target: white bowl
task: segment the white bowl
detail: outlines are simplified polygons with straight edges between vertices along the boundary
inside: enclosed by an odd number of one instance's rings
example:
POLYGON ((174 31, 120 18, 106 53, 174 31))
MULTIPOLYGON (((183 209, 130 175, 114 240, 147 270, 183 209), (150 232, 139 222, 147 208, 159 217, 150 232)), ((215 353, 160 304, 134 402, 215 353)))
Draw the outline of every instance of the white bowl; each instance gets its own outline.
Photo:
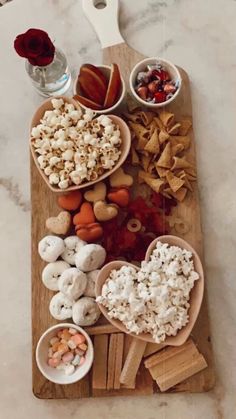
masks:
MULTIPOLYGON (((121 86, 119 94, 119 98, 115 104, 111 107, 105 109, 99 110, 95 110, 93 111, 97 114, 105 114, 110 113, 116 110, 119 108, 123 101, 125 97, 126 89, 124 80, 121 75, 121 86)), ((111 67, 106 65, 101 65, 97 66, 105 76, 106 77, 108 81, 110 76, 111 67)), ((73 89, 73 95, 80 94, 80 90, 78 82, 78 76, 74 82, 73 89)), ((75 98, 74 98, 80 105, 83 109, 87 109, 86 108, 80 101, 75 98)))
POLYGON ((91 367, 93 362, 94 356, 94 351, 92 342, 88 334, 80 327, 71 323, 62 323, 51 327, 45 331, 39 340, 36 349, 36 359, 37 365, 40 371, 45 378, 54 383, 63 385, 67 384, 71 384, 76 382, 80 380, 87 374, 91 367), (68 376, 67 376, 63 370, 59 370, 51 367, 47 364, 49 344, 50 339, 55 336, 58 330, 71 327, 77 330, 77 331, 85 336, 88 346, 88 348, 85 357, 85 362, 81 366, 77 367, 74 373, 68 376))
POLYGON ((179 93, 181 88, 182 83, 182 79, 180 73, 178 69, 175 65, 168 61, 164 59, 157 57, 153 57, 151 58, 147 58, 137 63, 131 72, 129 82, 130 89, 133 96, 139 103, 153 109, 163 107, 175 100, 179 93), (157 62, 163 65, 163 66, 169 73, 172 79, 179 82, 179 86, 178 88, 171 98, 161 103, 151 103, 144 100, 139 97, 134 88, 136 79, 138 73, 145 70, 148 65, 153 65, 157 63, 157 62))

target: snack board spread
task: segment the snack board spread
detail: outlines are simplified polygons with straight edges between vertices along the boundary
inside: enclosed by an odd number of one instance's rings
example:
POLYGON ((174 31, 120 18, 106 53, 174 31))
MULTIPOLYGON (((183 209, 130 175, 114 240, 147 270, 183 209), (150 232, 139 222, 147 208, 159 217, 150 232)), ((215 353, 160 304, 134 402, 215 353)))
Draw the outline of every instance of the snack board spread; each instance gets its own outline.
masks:
MULTIPOLYGON (((82 191, 74 191, 58 197, 58 203, 63 211, 59 212, 56 206, 56 199, 54 195, 54 211, 50 211, 44 219, 44 236, 48 234, 63 235, 65 249, 57 256, 58 259, 64 252, 64 260, 57 260, 48 263, 64 262, 70 266, 69 257, 75 258, 78 249, 71 244, 65 245, 66 240, 72 237, 85 241, 93 246, 97 240, 101 242, 107 253, 106 262, 109 258, 116 259, 122 255, 116 254, 115 247, 122 247, 129 260, 135 260, 134 256, 138 256, 137 260, 143 260, 138 243, 146 239, 145 249, 155 236, 167 232, 174 227, 183 226, 183 234, 187 234, 191 227, 181 214, 173 215, 172 210, 178 208, 179 201, 183 204, 187 196, 194 194, 194 187, 190 184, 196 180, 196 172, 193 161, 189 159, 188 150, 191 145, 191 135, 188 139, 188 134, 191 129, 191 119, 185 117, 180 119, 170 112, 170 123, 163 122, 163 113, 146 112, 136 109, 125 113, 125 117, 131 128, 133 139, 131 152, 126 166, 119 169, 118 176, 115 171, 110 178, 82 191), (150 187, 152 201, 148 205, 144 198, 133 194, 137 184, 137 179, 128 168, 134 164, 134 170, 139 170, 140 192, 144 184, 150 187), (145 133, 141 132, 141 137, 145 142, 146 149, 138 149, 137 144, 140 140, 136 125, 132 127, 132 123, 141 125, 145 133), (116 235, 121 246, 115 246, 113 234, 116 235), (153 228, 157 230, 148 239, 148 234, 153 228), (116 221, 126 213, 126 219, 116 221), (150 123, 143 123, 144 118, 150 119, 150 123), (153 137, 154 122, 156 126, 156 132, 153 137), (157 125, 158 120, 162 121, 162 127, 157 125), (161 187, 157 186, 157 182, 161 183, 161 187), (176 147, 179 143, 183 147, 176 147), (167 150, 171 148, 171 154, 167 150), (183 194, 183 188, 187 189, 183 194), (158 137, 158 142, 154 139, 158 137), (160 142, 160 137, 164 139, 160 142), (177 192, 181 189, 181 194, 177 192)), ((120 387, 119 391, 124 391, 123 384, 118 385, 117 376, 112 374, 111 381, 106 382, 106 389, 111 392, 120 387)), ((108 352, 112 358, 112 347, 116 348, 116 339, 112 337, 115 328, 106 326, 104 333, 111 334, 111 341, 108 337, 108 352)), ((86 254, 78 268, 88 277, 89 272, 83 272, 86 261, 86 254)), ((66 274, 64 280, 60 286, 64 291, 68 291, 66 274)), ((121 353, 117 357, 117 371, 121 371, 118 360, 122 358, 121 353)), ((87 298, 94 298, 93 289, 94 277, 91 281, 91 291, 93 295, 87 298)), ((76 287, 69 292, 78 291, 76 299, 81 290, 76 287)), ((100 321, 93 328, 103 327, 100 321)), ((111 360, 110 364, 113 369, 115 364, 111 360)), ((84 280, 83 290, 87 288, 84 280)), ((125 340, 122 333, 120 340, 125 340)), ((127 351, 124 344, 124 355, 127 351)), ((138 393, 138 384, 137 380, 136 387, 138 393)), ((75 278, 70 276, 68 272, 68 278, 75 278)), ((66 269, 74 269, 73 266, 66 269)), ((143 371, 143 377, 147 376, 143 371)))

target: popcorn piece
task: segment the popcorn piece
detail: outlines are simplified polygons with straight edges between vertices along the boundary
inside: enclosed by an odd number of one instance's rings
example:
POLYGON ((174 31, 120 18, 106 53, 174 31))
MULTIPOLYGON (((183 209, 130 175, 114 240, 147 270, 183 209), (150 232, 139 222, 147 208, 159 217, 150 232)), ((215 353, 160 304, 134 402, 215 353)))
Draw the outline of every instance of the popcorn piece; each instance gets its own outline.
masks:
POLYGON ((51 101, 54 109, 60 109, 64 104, 64 103, 63 99, 52 99, 51 101))

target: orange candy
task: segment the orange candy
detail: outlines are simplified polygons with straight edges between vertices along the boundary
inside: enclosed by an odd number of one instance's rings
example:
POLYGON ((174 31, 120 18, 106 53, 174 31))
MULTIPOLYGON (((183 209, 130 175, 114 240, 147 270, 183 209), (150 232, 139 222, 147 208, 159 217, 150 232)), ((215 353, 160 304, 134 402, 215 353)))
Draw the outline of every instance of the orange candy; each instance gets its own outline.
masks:
POLYGON ((80 239, 89 243, 94 243, 92 242, 96 241, 101 238, 103 234, 103 230, 102 226, 98 223, 93 223, 89 224, 78 224, 76 227, 76 234, 80 239))
POLYGON ((67 344, 61 343, 60 343, 58 347, 58 353, 59 351, 62 355, 63 354, 69 351, 69 348, 67 344))
POLYGON ((73 217, 73 221, 74 225, 81 224, 87 224, 94 223, 95 221, 95 216, 93 210, 93 208, 91 204, 87 202, 84 202, 81 206, 80 211, 73 217))
POLYGON ((127 206, 129 202, 129 191, 125 188, 121 188, 110 192, 107 196, 110 201, 117 204, 118 206, 123 207, 127 206))
POLYGON ((71 337, 71 339, 76 345, 80 345, 84 343, 85 341, 86 340, 84 335, 80 334, 75 334, 75 335, 71 337))
POLYGON ((80 191, 78 190, 74 190, 76 191, 72 191, 67 194, 64 195, 60 195, 58 198, 58 205, 62 208, 69 211, 73 211, 79 208, 82 201, 82 195, 80 191))

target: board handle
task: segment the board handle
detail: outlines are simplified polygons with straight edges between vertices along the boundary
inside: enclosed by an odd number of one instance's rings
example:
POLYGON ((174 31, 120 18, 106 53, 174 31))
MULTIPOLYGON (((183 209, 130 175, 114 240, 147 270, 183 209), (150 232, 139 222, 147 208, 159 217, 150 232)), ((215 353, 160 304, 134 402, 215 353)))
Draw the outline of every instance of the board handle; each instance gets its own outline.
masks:
POLYGON ((119 12, 119 0, 83 0, 82 6, 85 14, 88 19, 94 28, 100 41, 102 48, 106 48, 117 44, 124 43, 124 40, 120 33, 118 20, 119 12))

